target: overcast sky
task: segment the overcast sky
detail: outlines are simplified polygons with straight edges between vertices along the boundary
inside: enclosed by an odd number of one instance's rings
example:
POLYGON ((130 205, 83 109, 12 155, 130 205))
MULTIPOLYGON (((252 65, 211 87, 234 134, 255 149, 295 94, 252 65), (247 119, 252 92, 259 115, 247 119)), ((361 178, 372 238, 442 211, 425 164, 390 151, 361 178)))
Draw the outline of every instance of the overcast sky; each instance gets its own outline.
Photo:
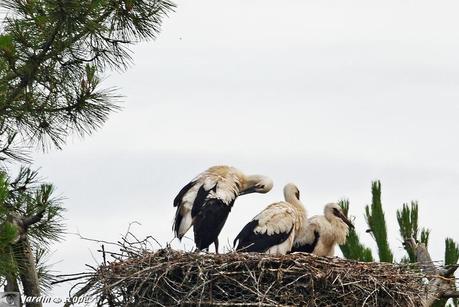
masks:
MULTIPOLYGON (((299 185, 303 202, 311 215, 321 214, 325 203, 349 197, 357 229, 366 244, 375 246, 366 231, 362 208, 371 201, 371 180, 381 179, 391 246, 398 259, 404 255, 394 213, 405 202, 418 199, 420 206, 420 224, 432 229, 430 249, 435 260, 443 259, 444 239, 448 235, 459 241, 459 137, 459 36, 458 1, 331 1, 327 0, 307 1, 177 1, 177 11, 165 20, 161 35, 155 42, 143 43, 133 48, 134 65, 125 73, 111 75, 106 82, 106 86, 117 86, 125 97, 122 111, 112 115, 104 127, 90 137, 72 139, 63 150, 36 155, 35 164, 66 198, 65 205, 68 230, 93 238, 116 241, 132 221, 141 222, 132 230, 140 236, 151 235, 163 243, 172 239, 171 225, 174 212, 172 201, 178 191, 196 175, 213 164, 230 164, 246 172, 269 175, 276 184, 270 193, 244 196, 238 199, 220 236, 220 242, 232 241, 241 228, 269 203, 282 199, 282 188, 288 181, 299 185)), ((97 244, 91 244, 69 233, 65 242, 56 245, 52 259, 57 270, 67 273, 84 271, 84 263, 95 264, 97 244)), ((173 242, 176 248, 190 248, 193 241, 185 240, 186 246, 173 242)), ((55 291, 63 294, 64 287, 55 291)))

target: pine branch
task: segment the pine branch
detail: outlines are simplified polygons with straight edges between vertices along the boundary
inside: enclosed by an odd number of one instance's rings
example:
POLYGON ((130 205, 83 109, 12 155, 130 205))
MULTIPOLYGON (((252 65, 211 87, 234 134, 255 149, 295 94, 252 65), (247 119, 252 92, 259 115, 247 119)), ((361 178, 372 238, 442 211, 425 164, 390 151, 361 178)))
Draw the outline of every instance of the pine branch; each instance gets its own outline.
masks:
POLYGON ((430 234, 430 230, 426 228, 422 228, 421 233, 420 242, 423 243, 427 248, 428 246, 430 234))
POLYGON ((28 217, 25 217, 23 220, 23 226, 26 231, 31 225, 32 225, 37 223, 41 221, 43 217, 46 210, 47 209, 41 209, 40 211, 33 215, 28 217))
MULTIPOLYGON (((374 260, 371 250, 367 247, 362 244, 358 235, 354 229, 349 229, 349 233, 345 244, 339 246, 345 258, 350 259, 367 262, 373 262, 374 260)), ((344 199, 339 201, 339 205, 341 206, 346 217, 350 218, 349 213, 349 200, 344 199)))
MULTIPOLYGON (((131 61, 129 47, 135 42, 155 38, 159 33, 163 18, 176 7, 170 0, 143 0, 128 2, 114 0, 54 1, 34 1, 25 3, 21 0, 8 0, 2 2, 2 6, 16 13, 4 19, 4 32, 0 36, 0 88, 3 92, 0 96, 0 122, 5 128, 4 140, 8 140, 17 131, 21 139, 32 144, 39 144, 44 148, 52 145, 60 148, 70 134, 88 135, 100 127, 108 119, 108 115, 118 110, 117 101, 120 96, 115 94, 113 89, 103 89, 100 84, 101 76, 107 68, 124 70, 131 61)), ((13 157, 12 152, 4 150, 13 157)))
MULTIPOLYGON (((397 211, 397 219, 399 226, 400 232, 403 242, 413 237, 417 241, 419 241, 418 236, 418 202, 412 201, 410 205, 406 204, 403 204, 402 209, 397 211)), ((404 245, 405 250, 407 251, 410 263, 416 262, 416 256, 415 251, 411 249, 409 245, 404 245)), ((428 238, 426 236, 426 230, 423 228, 424 238, 428 238)), ((426 241, 422 243, 427 243, 426 241)))
POLYGON ((387 228, 381 201, 381 184, 378 180, 372 183, 372 202, 371 206, 366 206, 365 211, 365 215, 368 226, 371 233, 377 244, 378 248, 379 260, 382 262, 387 262, 392 263, 394 259, 392 251, 390 249, 387 238, 387 228))
MULTIPOLYGON (((42 261, 50 243, 60 239, 63 233, 62 216, 63 209, 59 198, 54 198, 54 189, 52 185, 41 183, 38 173, 27 168, 21 168, 18 175, 12 180, 0 172, 0 198, 8 207, 0 211, 0 273, 4 276, 15 276, 20 278, 22 286, 25 290, 24 294, 35 295, 41 293, 40 289, 48 289, 52 281, 52 277, 42 261)), ((6 207, 1 203, 0 209, 6 207)), ((10 278, 9 285, 14 280, 10 278)))
POLYGON ((459 244, 457 244, 454 240, 450 238, 446 238, 445 241, 445 258, 444 256, 445 265, 454 265, 458 263, 459 257, 459 244))

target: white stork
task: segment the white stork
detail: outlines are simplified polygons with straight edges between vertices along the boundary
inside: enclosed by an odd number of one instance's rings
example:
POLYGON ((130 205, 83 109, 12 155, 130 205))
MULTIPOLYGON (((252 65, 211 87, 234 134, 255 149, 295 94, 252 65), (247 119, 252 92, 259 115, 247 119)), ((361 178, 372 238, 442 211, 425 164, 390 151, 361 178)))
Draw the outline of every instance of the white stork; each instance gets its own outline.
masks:
POLYGON ((270 205, 256 216, 244 227, 234 240, 234 246, 238 240, 237 250, 247 252, 259 252, 277 255, 283 255, 291 250, 294 240, 296 234, 306 221, 306 210, 300 200, 300 194, 298 189, 294 184, 290 183, 284 187, 284 193, 285 201, 274 203, 270 205))
POLYGON ((236 198, 240 195, 251 193, 267 193, 272 189, 273 183, 271 179, 267 177, 258 175, 247 176, 237 169, 229 166, 214 166, 200 174, 184 187, 182 189, 174 199, 174 207, 177 207, 173 227, 176 236, 181 240, 187 231, 193 226, 195 244, 199 250, 208 249, 211 243, 215 244, 216 251, 218 254, 218 236, 223 227, 236 198))
POLYGON ((320 256, 334 256, 334 249, 336 244, 344 244, 346 240, 349 231, 349 227, 354 228, 353 224, 350 222, 344 214, 341 207, 335 203, 328 203, 324 209, 324 215, 314 216, 308 219, 306 226, 298 234, 293 245, 292 252, 308 252, 320 256))

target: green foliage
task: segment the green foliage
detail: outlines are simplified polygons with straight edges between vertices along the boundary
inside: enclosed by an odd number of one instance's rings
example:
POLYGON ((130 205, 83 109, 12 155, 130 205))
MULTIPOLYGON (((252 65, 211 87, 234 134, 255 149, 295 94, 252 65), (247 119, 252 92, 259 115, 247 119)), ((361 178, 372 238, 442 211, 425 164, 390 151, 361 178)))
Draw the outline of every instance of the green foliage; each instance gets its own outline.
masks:
MULTIPOLYGON (((106 70, 124 70, 132 62, 129 48, 133 43, 155 38, 159 32, 163 18, 176 7, 170 0, 29 0, 5 0, 0 2, 0 6, 10 11, 3 20, 0 32, 0 162, 30 162, 29 151, 35 143, 45 147, 54 146, 60 149, 70 134, 88 135, 101 126, 111 113, 119 109, 116 103, 119 97, 113 89, 101 87, 101 80, 106 70)), ((49 286, 49 271, 42 264, 50 244, 62 238, 64 227, 62 220, 63 209, 60 198, 56 198, 53 186, 40 181, 37 172, 22 167, 14 180, 7 176, 4 164, 0 164, 0 286, 6 275, 16 277, 21 269, 15 249, 21 244, 12 241, 30 244, 37 262, 38 272, 43 287, 49 286), (13 225, 10 220, 17 221, 13 225)))
POLYGON ((49 294, 49 293, 52 288, 52 283, 58 280, 52 273, 52 271, 48 263, 50 254, 49 249, 45 248, 35 245, 34 247, 36 264, 37 270, 37 274, 40 281, 40 286, 41 292, 45 294, 49 294))
POLYGON ((6 222, 4 222, 0 227, 0 247, 4 247, 10 245, 17 236, 17 231, 15 226, 10 223, 6 222))
MULTIPOLYGON (((13 179, 8 178, 1 171, 0 182, 0 194, 5 196, 0 204, 0 239, 0 276, 18 276, 22 268, 17 244, 15 244, 18 238, 18 227, 14 225, 9 221, 11 217, 18 217, 25 221, 31 220, 35 217, 39 217, 36 221, 27 228, 27 237, 32 243, 32 248, 36 255, 41 255, 47 252, 50 244, 61 239, 65 229, 63 223, 62 214, 64 210, 61 204, 60 199, 53 196, 55 193, 52 185, 41 182, 36 171, 33 171, 27 168, 21 168, 17 176, 13 179), (8 191, 2 191, 2 187, 8 191)), ((49 274, 40 274, 40 281, 43 287, 49 286, 49 274)), ((41 272, 49 272, 44 263, 40 262, 40 267, 41 272)), ((37 261, 41 259, 36 258, 37 261)))
POLYGON ((2 52, 6 52, 9 50, 11 51, 14 47, 13 41, 13 37, 10 35, 0 35, 0 50, 4 51, 2 52))
MULTIPOLYGON (((371 232, 377 244, 379 253, 380 261, 385 262, 393 262, 394 260, 387 239, 387 230, 381 200, 381 186, 379 181, 372 182, 372 205, 365 208, 365 216, 371 232)), ((407 238, 412 238, 422 243, 427 247, 429 242, 430 230, 426 228, 419 229, 418 221, 419 213, 419 206, 417 202, 413 201, 409 205, 404 203, 400 210, 397 210, 397 219, 401 236, 404 242, 407 238)), ((362 245, 359 241, 358 235, 354 231, 350 231, 345 245, 340 246, 344 256, 349 259, 364 261, 373 261, 371 255, 371 250, 362 245)), ((459 260, 459 245, 450 238, 445 239, 445 257, 444 261, 445 265, 450 265, 457 264, 459 260)), ((402 263, 411 263, 416 262, 416 257, 413 251, 405 247, 408 254, 399 261, 402 263)), ((349 200, 343 200, 339 203, 347 217, 349 208, 349 200)), ((443 307, 447 303, 447 299, 440 299, 432 306, 439 307, 443 307)), ((459 306, 459 301, 456 299, 452 301, 450 306, 459 306)))
MULTIPOLYGON (((428 241, 430 233, 430 229, 423 228, 419 231, 418 221, 419 211, 419 207, 418 202, 412 201, 410 205, 406 204, 406 203, 402 205, 402 209, 397 210, 397 220, 399 225, 399 229, 402 240, 404 242, 408 239, 412 238, 422 243, 428 248, 428 241)), ((401 260, 402 263, 414 263, 417 261, 415 251, 408 246, 404 245, 405 250, 407 251, 408 257, 401 260)))
POLYGON ((9 206, 8 214, 15 214, 30 217, 41 214, 44 216, 38 221, 29 227, 28 233, 29 238, 34 241, 39 241, 42 246, 46 246, 53 242, 60 240, 65 229, 62 215, 65 209, 62 206, 61 199, 54 197, 54 187, 50 184, 42 183, 37 172, 27 168, 21 168, 16 178, 10 182, 10 196, 5 203, 9 206))
MULTIPOLYGON (((410 206, 407 204, 403 204, 402 209, 397 211, 397 219, 399 226, 400 234, 402 238, 403 242, 410 238, 418 239, 418 202, 412 201, 410 206)), ((404 246, 408 254, 408 260, 412 263, 416 262, 416 256, 415 251, 407 246, 404 246)), ((404 258, 402 261, 406 261, 404 258)))
MULTIPOLYGON (((445 265, 454 265, 458 263, 459 259, 459 244, 457 244, 454 240, 450 238, 446 238, 445 241, 445 257, 444 261, 445 265)), ((459 306, 459 298, 458 300, 457 298, 453 300, 453 306, 459 306)), ((440 304, 442 303, 441 301, 440 304)))
MULTIPOLYGON (((453 265, 458 263, 459 257, 459 244, 457 244, 454 240, 450 238, 446 238, 445 241, 445 256, 444 261, 445 265, 453 265)), ((433 305, 433 307, 442 307, 446 305, 448 301, 447 299, 441 299, 436 301, 433 305)), ((459 300, 457 299, 452 299, 450 304, 447 306, 453 306, 451 307, 459 306, 459 300)))
POLYGON ((394 259, 392 251, 390 249, 387 238, 387 230, 384 213, 382 206, 381 199, 381 185, 379 181, 374 181, 376 182, 372 182, 372 202, 371 206, 365 206, 365 214, 366 220, 372 235, 377 243, 378 249, 379 260, 382 262, 387 262, 392 263, 394 259))
POLYGON ((430 230, 426 228, 422 228, 421 233, 420 242, 423 243, 427 248, 428 246, 430 234, 430 230))
POLYGON ((16 270, 16 266, 14 260, 12 256, 11 244, 17 236, 17 232, 15 227, 11 223, 3 222, 0 226, 0 276, 5 276, 16 270))
POLYGON ((112 89, 102 89, 101 84, 101 77, 106 69, 124 70, 131 62, 129 47, 135 42, 148 40, 157 37, 163 18, 176 7, 170 0, 138 0, 134 1, 102 0, 65 1, 47 0, 24 1, 20 0, 4 0, 0 5, 12 12, 4 19, 0 41, 0 147, 4 148, 0 152, 11 157, 21 149, 12 147, 11 138, 40 144, 47 147, 50 143, 60 148, 70 134, 87 135, 102 125, 107 119, 109 114, 118 109, 115 103, 118 97, 112 89))
POLYGON ((11 256, 11 244, 17 236, 17 229, 10 223, 6 221, 7 214, 7 210, 4 205, 6 200, 8 196, 8 187, 6 175, 0 171, 0 277, 5 276, 10 273, 15 271, 16 267, 14 262, 11 256))
POLYGON ((457 264, 459 259, 459 244, 457 244, 454 240, 450 238, 446 238, 445 241, 445 257, 444 259, 445 265, 450 265, 457 264))
POLYGON ((7 209, 4 205, 6 200, 7 200, 8 194, 9 193, 8 188, 7 176, 6 173, 0 170, 0 217, 5 215, 7 213, 7 209))
POLYGON ((397 218, 400 228, 400 233, 403 239, 413 238, 417 238, 418 234, 418 202, 413 201, 410 206, 407 204, 403 204, 402 209, 397 211, 397 218))
MULTIPOLYGON (((374 261, 371 250, 367 247, 362 244, 358 235, 354 229, 349 229, 349 233, 345 244, 339 246, 345 258, 350 259, 358 260, 359 261, 370 262, 374 261)), ((343 210, 346 217, 350 218, 349 211, 349 200, 344 199, 339 201, 339 204, 343 210)))

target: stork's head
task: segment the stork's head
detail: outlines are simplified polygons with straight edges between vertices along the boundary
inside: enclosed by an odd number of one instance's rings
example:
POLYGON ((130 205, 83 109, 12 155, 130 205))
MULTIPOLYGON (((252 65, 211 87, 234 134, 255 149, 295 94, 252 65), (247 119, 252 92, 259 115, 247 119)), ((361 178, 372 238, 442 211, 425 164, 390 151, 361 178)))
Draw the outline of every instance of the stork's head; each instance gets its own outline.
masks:
POLYGON ((294 199, 299 201, 300 199, 300 193, 298 188, 295 184, 291 183, 288 184, 284 186, 284 197, 286 201, 288 201, 294 199))
POLYGON ((238 195, 242 195, 252 193, 265 193, 269 192, 272 188, 273 186, 273 182, 269 177, 258 175, 251 175, 246 178, 246 181, 242 189, 238 195))
POLYGON ((324 209, 324 213, 325 217, 329 220, 337 219, 341 222, 345 223, 348 227, 353 228, 354 228, 354 226, 344 214, 342 209, 338 204, 334 203, 330 203, 326 205, 324 209))

